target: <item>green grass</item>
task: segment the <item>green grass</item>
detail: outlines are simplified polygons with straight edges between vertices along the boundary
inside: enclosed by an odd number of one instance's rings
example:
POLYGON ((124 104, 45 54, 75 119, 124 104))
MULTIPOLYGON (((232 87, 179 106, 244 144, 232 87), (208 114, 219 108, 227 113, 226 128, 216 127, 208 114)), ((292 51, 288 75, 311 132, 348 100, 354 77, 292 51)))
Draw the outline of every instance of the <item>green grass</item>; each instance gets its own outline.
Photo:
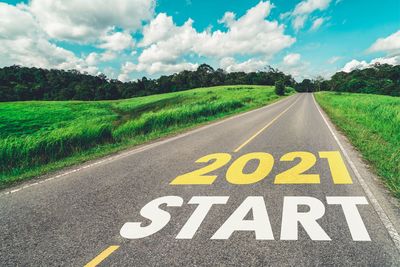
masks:
MULTIPOLYGON (((225 86, 195 89, 187 91, 112 101, 37 101, 0 103, 0 189, 16 182, 121 150, 136 145, 168 135, 226 116, 266 105, 281 98, 274 93, 273 87, 263 86, 225 86)), ((291 90, 289 94, 295 93, 291 90)))
POLYGON ((356 148, 361 152, 363 156, 374 168, 376 172, 383 180, 396 197, 400 198, 400 98, 396 97, 362 94, 321 92, 316 94, 316 98, 318 102, 331 118, 334 123, 345 133, 356 148))

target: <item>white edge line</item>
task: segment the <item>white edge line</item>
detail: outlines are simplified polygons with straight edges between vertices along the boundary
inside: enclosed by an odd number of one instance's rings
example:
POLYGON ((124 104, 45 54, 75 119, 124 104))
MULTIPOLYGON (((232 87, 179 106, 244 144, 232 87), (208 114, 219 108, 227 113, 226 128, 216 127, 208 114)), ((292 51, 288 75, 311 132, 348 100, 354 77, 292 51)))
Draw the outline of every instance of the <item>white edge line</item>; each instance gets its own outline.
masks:
POLYGON ((355 165, 342 145, 321 110, 315 99, 314 94, 312 94, 313 99, 316 106, 323 119, 341 150, 358 180, 363 189, 380 219, 384 225, 390 236, 398 250, 400 251, 400 236, 399 234, 374 195, 365 181, 360 174, 355 165))
POLYGON ((142 146, 138 148, 133 148, 132 150, 113 156, 108 157, 104 159, 101 159, 90 164, 71 170, 67 171, 51 177, 42 180, 27 184, 21 186, 2 193, 0 193, 0 196, 12 194, 31 187, 40 184, 56 179, 66 176, 73 173, 105 163, 108 163, 113 161, 119 159, 142 152, 147 150, 158 146, 187 136, 226 122, 261 110, 269 108, 279 103, 281 103, 296 96, 296 94, 280 100, 273 103, 259 108, 235 115, 229 117, 209 124, 193 130, 178 135, 164 140, 154 142, 154 143, 142 146))

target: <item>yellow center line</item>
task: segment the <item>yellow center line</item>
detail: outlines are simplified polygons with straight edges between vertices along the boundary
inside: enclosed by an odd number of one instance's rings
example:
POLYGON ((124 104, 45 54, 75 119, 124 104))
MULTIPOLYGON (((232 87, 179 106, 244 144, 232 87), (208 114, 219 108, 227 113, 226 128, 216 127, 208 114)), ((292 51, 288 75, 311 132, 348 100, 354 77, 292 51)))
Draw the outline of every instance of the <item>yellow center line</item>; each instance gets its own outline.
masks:
POLYGON ((98 265, 99 264, 111 254, 121 246, 118 246, 114 245, 109 247, 105 250, 102 252, 92 260, 83 267, 94 267, 98 265))
POLYGON ((281 116, 293 106, 300 98, 300 97, 287 108, 279 114, 271 121, 261 129, 252 136, 242 144, 233 151, 236 152, 237 152, 249 143, 261 133, 271 125, 281 116))

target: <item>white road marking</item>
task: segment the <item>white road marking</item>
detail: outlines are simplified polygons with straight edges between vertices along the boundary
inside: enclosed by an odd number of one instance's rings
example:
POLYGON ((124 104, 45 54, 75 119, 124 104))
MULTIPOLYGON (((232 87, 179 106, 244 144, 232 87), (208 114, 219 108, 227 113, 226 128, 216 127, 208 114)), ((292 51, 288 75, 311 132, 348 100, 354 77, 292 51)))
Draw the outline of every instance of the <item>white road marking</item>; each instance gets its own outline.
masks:
POLYGON ((68 171, 59 174, 43 180, 24 185, 20 187, 1 193, 0 196, 12 194, 24 189, 56 179, 66 176, 70 174, 102 164, 111 162, 115 160, 139 153, 158 146, 187 136, 204 130, 218 125, 237 118, 265 109, 269 108, 277 104, 293 98, 298 95, 293 95, 273 103, 272 104, 243 113, 226 118, 221 120, 201 127, 178 135, 173 137, 137 148, 132 148, 134 149, 120 154, 102 159, 90 164, 68 171))
POLYGON ((314 102, 315 106, 316 106, 324 121, 334 138, 341 150, 358 180, 361 186, 366 194, 372 205, 389 234, 395 245, 400 252, 400 236, 399 234, 381 206, 378 201, 375 197, 367 184, 360 174, 355 165, 342 145, 339 140, 334 131, 328 122, 321 110, 315 99, 314 94, 312 95, 314 102))

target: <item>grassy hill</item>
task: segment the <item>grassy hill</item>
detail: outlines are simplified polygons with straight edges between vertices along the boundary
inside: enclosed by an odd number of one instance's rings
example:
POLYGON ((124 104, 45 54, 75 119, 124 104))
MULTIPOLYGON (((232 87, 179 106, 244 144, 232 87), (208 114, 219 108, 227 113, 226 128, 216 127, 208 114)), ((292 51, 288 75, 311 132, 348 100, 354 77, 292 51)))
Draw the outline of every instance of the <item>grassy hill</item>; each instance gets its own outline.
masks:
POLYGON ((355 147, 357 147, 367 161, 369 161, 376 170, 377 174, 382 177, 387 185, 398 198, 400 198, 400 97, 395 97, 365 94, 347 93, 335 93, 321 92, 316 94, 316 99, 338 127, 344 132, 355 147))
POLYGON ((192 127, 213 120, 232 114, 259 107, 273 102, 279 99, 271 86, 241 86, 225 86, 195 89, 187 91, 142 97, 124 100, 102 101, 36 101, 0 103, 0 187, 4 187, 14 182, 107 154, 192 127))

